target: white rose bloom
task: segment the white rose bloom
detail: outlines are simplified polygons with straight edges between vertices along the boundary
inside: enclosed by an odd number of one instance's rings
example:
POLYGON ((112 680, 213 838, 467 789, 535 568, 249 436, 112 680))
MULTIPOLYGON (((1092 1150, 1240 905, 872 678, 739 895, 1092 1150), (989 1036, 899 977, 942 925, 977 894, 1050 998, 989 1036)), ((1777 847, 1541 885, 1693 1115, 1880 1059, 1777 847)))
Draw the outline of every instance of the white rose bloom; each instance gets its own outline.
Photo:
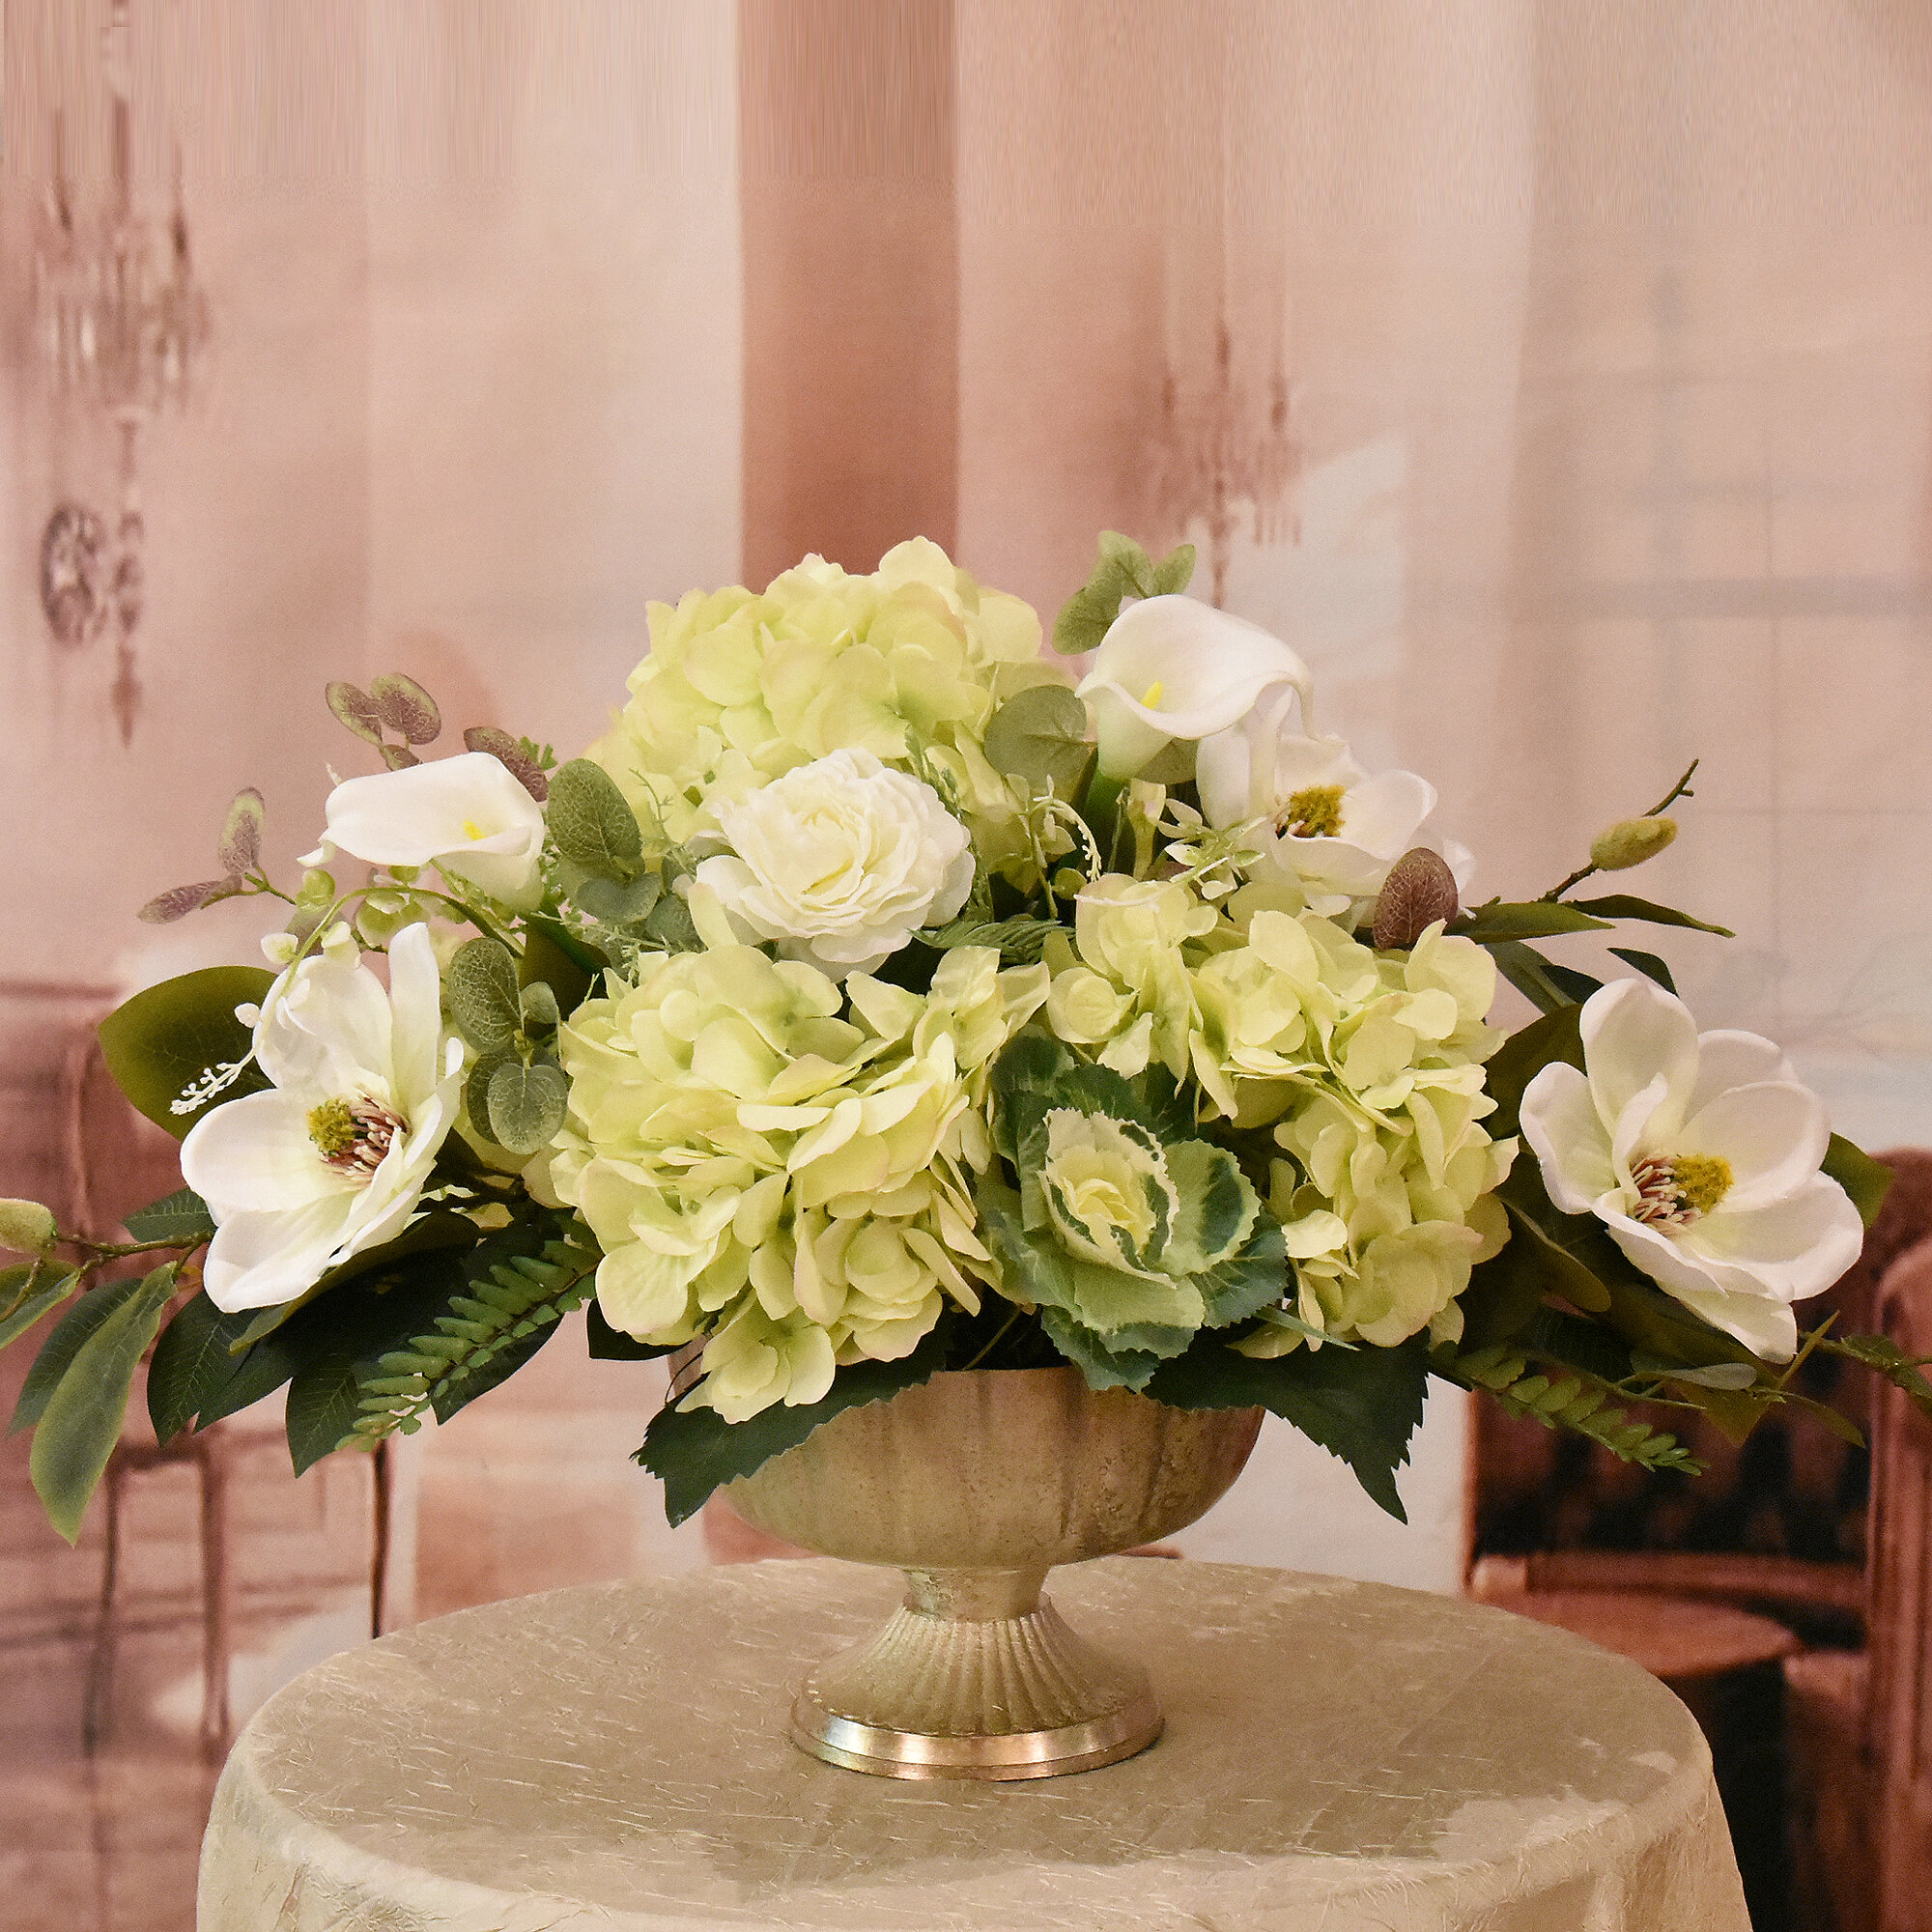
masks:
POLYGON ((1520 1108, 1522 1133, 1537 1155, 1551 1201, 1562 1212, 1597 1215, 1628 1258, 1674 1297, 1769 1360, 1789 1360, 1796 1350, 1797 1329, 1791 1304, 1831 1287, 1859 1258, 1864 1235, 1860 1214, 1840 1185, 1819 1172, 1830 1137, 1822 1107, 1772 1041, 1735 1030, 1699 1034, 1684 1004, 1644 978, 1614 981, 1590 997, 1580 1013, 1585 1071, 1561 1064, 1546 1066, 1529 1084, 1520 1108))
MULTIPOLYGON (((1197 755, 1197 776, 1203 810, 1210 825, 1224 829, 1261 818, 1265 864, 1302 887, 1316 910, 1331 916, 1344 908, 1339 902, 1378 895, 1393 862, 1417 844, 1433 843, 1422 832, 1438 802, 1435 788, 1416 774, 1396 769, 1370 777, 1341 739, 1309 737, 1293 728, 1295 694, 1280 694, 1230 729, 1203 742, 1197 755)), ((1439 846, 1461 888, 1472 869, 1470 853, 1451 840, 1439 846)))
POLYGON ((489 753, 466 753, 448 758, 352 780, 336 786, 327 802, 326 848, 305 858, 304 864, 325 864, 327 846, 379 866, 434 866, 458 884, 466 881, 517 911, 534 910, 542 896, 540 859, 546 829, 542 809, 507 768, 489 753))
POLYGON ((272 986, 256 1024, 255 1056, 274 1087, 219 1104, 193 1126, 181 1148, 184 1179, 207 1202, 217 1226, 204 1264, 206 1292, 223 1311, 277 1305, 296 1297, 351 1256, 396 1236, 412 1218, 438 1151, 459 1113, 463 1043, 442 1037, 440 979, 428 928, 413 924, 391 944, 388 990, 366 967, 332 952, 306 958, 272 986))
POLYGON ((706 859, 697 868, 696 883, 714 893, 735 926, 756 940, 777 941, 783 954, 817 966, 836 979, 875 968, 906 944, 915 928, 951 920, 964 903, 975 874, 969 836, 928 784, 885 766, 867 752, 846 749, 797 768, 717 811, 732 854, 706 859))
POLYGON ((1168 594, 1131 605, 1112 624, 1094 654, 1091 671, 1077 688, 1095 722, 1098 773, 1122 781, 1139 772, 1171 741, 1197 742, 1232 728, 1274 692, 1290 686, 1306 710, 1312 699, 1312 674, 1294 650, 1258 626, 1191 598, 1168 594))

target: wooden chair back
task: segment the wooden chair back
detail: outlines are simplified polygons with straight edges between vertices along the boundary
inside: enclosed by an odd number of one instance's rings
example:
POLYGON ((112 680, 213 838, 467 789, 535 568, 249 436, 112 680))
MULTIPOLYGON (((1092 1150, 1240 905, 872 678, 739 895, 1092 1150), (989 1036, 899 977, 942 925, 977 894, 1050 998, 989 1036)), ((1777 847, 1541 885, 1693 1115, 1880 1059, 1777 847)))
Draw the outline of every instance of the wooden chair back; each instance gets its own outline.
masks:
MULTIPOLYGON (((1878 1773, 1880 1932, 1932 1932, 1932 1422, 1898 1391, 1881 1388, 1875 1406, 1872 1561, 1867 1613, 1870 1631, 1870 1693, 1866 1713, 1865 1754, 1878 1773)), ((1932 1357, 1932 1239, 1926 1239, 1899 1259, 1887 1275, 1879 1311, 1884 1329, 1909 1353, 1932 1357)))

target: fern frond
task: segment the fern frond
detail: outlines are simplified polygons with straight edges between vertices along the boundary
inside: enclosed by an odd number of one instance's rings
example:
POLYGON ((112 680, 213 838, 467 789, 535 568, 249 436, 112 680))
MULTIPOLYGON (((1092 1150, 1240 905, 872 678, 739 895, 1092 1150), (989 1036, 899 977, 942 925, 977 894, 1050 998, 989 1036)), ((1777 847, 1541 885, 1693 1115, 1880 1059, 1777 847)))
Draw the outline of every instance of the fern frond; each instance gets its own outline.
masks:
POLYGON ((1527 1358, 1504 1343, 1465 1354, 1440 1347, 1431 1356, 1438 1371, 1454 1380, 1488 1393, 1512 1416, 1528 1416, 1549 1428, 1566 1428, 1598 1443, 1624 1461, 1651 1469, 1678 1469, 1689 1475, 1702 1474, 1703 1466, 1676 1437, 1607 1405, 1611 1390, 1597 1378, 1571 1373, 1552 1376, 1533 1370, 1527 1358))
POLYGON ((448 1389, 483 1369, 507 1349, 581 1306, 589 1297, 600 1254, 566 1237, 546 1242, 539 1256, 509 1256, 493 1263, 435 1318, 435 1330, 377 1358, 373 1373, 359 1379, 361 1412, 349 1439, 364 1448, 394 1433, 412 1434, 448 1389))

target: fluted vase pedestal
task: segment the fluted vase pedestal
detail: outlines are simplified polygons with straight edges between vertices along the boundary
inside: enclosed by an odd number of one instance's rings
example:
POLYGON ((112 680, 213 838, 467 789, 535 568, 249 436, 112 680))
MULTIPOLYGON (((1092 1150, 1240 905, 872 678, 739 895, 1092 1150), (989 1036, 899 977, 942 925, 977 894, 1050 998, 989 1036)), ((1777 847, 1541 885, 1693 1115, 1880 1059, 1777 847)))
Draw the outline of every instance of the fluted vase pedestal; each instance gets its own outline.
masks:
POLYGON ((1159 1737, 1164 1719, 1143 1668, 1090 1642, 1065 1623, 1041 1589, 1050 1568, 1148 1544, 1198 1519, 1233 1483, 1252 1449, 1262 1420, 1258 1409, 1177 1410, 1123 1390, 1094 1391, 1074 1369, 946 1372, 883 1403, 844 1411, 797 1446, 728 1488, 732 1507, 761 1529, 825 1554, 903 1568, 908 1585, 903 1605, 874 1636, 819 1665, 799 1688, 789 1721, 794 1742, 818 1757, 852 1770, 905 1778, 1029 1779, 1091 1769, 1133 1755, 1159 1737))

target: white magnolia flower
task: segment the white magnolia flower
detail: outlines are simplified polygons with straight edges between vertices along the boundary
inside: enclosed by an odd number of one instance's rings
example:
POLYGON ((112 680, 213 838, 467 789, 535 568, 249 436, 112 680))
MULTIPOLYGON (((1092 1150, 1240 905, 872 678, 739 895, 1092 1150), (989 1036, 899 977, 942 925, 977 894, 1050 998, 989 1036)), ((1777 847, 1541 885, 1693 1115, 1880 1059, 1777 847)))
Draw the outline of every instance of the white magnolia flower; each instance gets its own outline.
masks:
POLYGON ((324 864, 329 846, 375 865, 436 866, 446 877, 469 883, 510 907, 528 912, 542 901, 540 856, 546 831, 542 809, 504 765, 489 753, 465 753, 449 758, 351 780, 337 786, 327 799, 326 847, 304 859, 303 864, 324 864))
POLYGON ((868 752, 846 749, 797 768, 717 811, 732 854, 706 859, 697 868, 696 884, 713 891, 735 925, 757 940, 778 941, 784 955, 817 965, 836 979, 874 968, 906 944, 914 929, 953 918, 970 891, 975 868, 969 836, 928 784, 885 766, 868 752))
POLYGON ((1767 1359, 1790 1360, 1798 1341, 1792 1303, 1831 1287, 1860 1257, 1863 1233, 1860 1214, 1842 1188, 1819 1171, 1830 1138, 1822 1107, 1773 1042, 1744 1031, 1698 1032, 1683 1003, 1645 979, 1627 979, 1603 987, 1581 1009, 1585 1072, 1560 1063, 1544 1067, 1528 1085, 1520 1110, 1523 1135, 1537 1154, 1551 1201, 1562 1212, 1597 1214, 1627 1257, 1677 1299, 1767 1359))
MULTIPOLYGON (((1368 898, 1378 895, 1394 861, 1425 839, 1422 829, 1438 803, 1435 788, 1416 774, 1397 769, 1371 776, 1356 762, 1343 739, 1307 737, 1294 728, 1295 694, 1288 691, 1201 745, 1196 762, 1203 812, 1217 830, 1262 819, 1264 865, 1301 885, 1317 910, 1332 914, 1343 908, 1333 901, 1368 898)), ((1468 851, 1448 840, 1442 852, 1461 888, 1471 869, 1468 851)))
POLYGON ((217 1226, 204 1266, 210 1298, 224 1311, 277 1305, 299 1294, 351 1256, 396 1236, 413 1216, 439 1149, 458 1115, 463 1058, 462 1041, 442 1038, 440 979, 429 931, 416 924, 398 933, 389 951, 390 987, 358 962, 327 954, 308 956, 274 983, 255 1026, 255 1057, 274 1086, 220 1104, 199 1121, 182 1144, 183 1178, 208 1204, 217 1226))
POLYGON ((1131 605, 1113 622, 1094 654, 1092 669, 1078 688, 1095 721, 1098 773, 1122 781, 1141 771, 1170 741, 1198 742, 1229 729, 1284 686, 1293 689, 1305 712, 1312 701, 1312 674, 1295 651, 1258 626, 1191 598, 1168 594, 1131 605))

